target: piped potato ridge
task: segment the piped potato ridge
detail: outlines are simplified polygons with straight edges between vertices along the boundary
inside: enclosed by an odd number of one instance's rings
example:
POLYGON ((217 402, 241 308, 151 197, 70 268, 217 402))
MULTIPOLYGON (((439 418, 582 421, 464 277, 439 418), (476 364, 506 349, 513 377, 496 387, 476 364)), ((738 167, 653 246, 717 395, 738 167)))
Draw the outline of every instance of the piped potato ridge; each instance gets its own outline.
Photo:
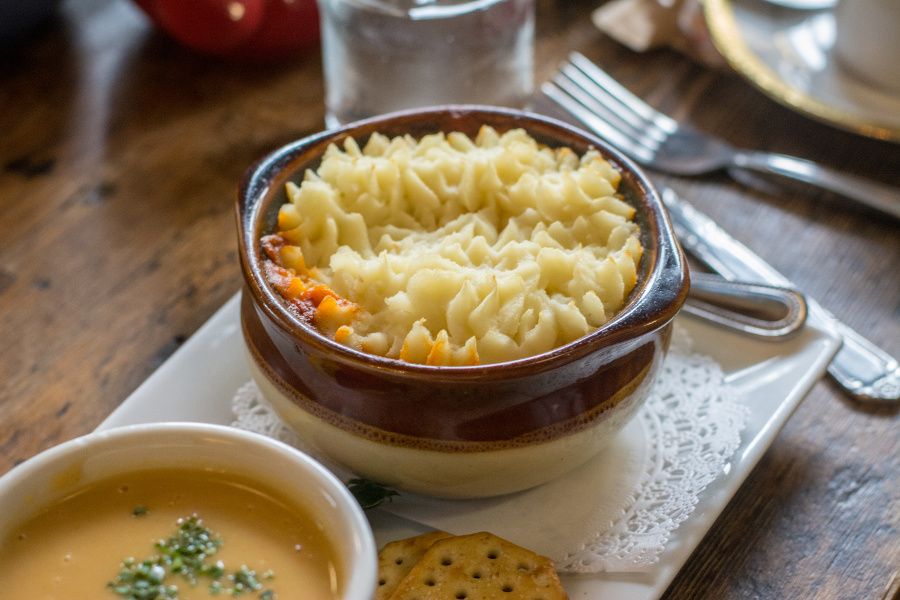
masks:
POLYGON ((351 137, 327 149, 317 170, 307 170, 300 185, 287 183, 288 202, 278 210, 278 232, 261 238, 266 276, 295 315, 340 344, 371 354, 427 365, 456 366, 495 363, 536 355, 578 339, 607 322, 622 306, 636 283, 642 248, 633 208, 616 193, 621 175, 594 149, 579 157, 570 149, 544 147, 520 128, 501 134, 485 125, 473 139, 460 132, 428 134, 420 139, 373 134, 362 148, 351 137))

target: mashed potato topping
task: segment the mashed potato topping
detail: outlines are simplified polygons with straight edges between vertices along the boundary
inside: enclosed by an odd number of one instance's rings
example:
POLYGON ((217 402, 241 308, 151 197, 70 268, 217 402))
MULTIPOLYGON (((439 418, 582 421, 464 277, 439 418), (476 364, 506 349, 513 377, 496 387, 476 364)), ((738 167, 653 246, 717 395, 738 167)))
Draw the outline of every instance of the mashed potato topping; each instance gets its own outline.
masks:
POLYGON ((365 352, 429 365, 469 365, 500 362, 539 354, 572 341, 599 327, 621 308, 634 285, 642 250, 633 208, 615 195, 621 175, 593 149, 580 158, 567 148, 550 149, 539 144, 522 129, 501 134, 484 126, 474 140, 459 132, 414 138, 372 135, 362 149, 351 137, 327 150, 317 171, 307 170, 301 185, 287 184, 288 202, 280 208, 277 234, 263 237, 267 277, 300 317, 340 343, 365 352))

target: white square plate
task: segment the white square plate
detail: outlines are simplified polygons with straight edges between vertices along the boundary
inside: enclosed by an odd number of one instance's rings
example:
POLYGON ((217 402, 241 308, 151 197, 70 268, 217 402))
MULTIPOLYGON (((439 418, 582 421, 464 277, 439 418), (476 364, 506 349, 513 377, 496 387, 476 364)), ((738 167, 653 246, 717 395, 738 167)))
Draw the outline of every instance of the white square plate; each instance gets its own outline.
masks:
MULTIPOLYGON (((800 334, 788 341, 777 343, 761 341, 722 330, 688 317, 679 317, 679 322, 693 338, 695 351, 712 356, 722 365, 724 373, 750 411, 741 445, 721 476, 704 491, 694 513, 675 531, 657 565, 647 574, 564 575, 562 579, 571 600, 594 598, 638 600, 653 600, 661 595, 808 391, 821 376, 840 345, 839 337, 829 324, 812 318, 800 334)), ((250 379, 240 332, 238 294, 233 297, 202 326, 173 356, 154 373, 101 424, 99 429, 147 422, 184 421, 230 424, 233 420, 231 401, 235 391, 250 379)), ((378 544, 425 531, 428 527, 376 510, 369 514, 378 544)))

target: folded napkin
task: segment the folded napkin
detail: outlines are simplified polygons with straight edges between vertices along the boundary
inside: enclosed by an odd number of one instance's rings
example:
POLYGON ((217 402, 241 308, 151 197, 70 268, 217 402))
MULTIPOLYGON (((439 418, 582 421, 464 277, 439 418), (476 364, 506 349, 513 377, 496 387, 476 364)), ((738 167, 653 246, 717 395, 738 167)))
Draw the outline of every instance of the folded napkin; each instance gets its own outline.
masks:
MULTIPOLYGON (((456 534, 487 530, 553 559, 560 571, 586 573, 609 572, 647 572, 657 563, 672 532, 692 513, 703 490, 727 469, 728 461, 739 445, 748 412, 723 379, 722 367, 712 358, 692 352, 688 335, 677 326, 669 355, 645 405, 603 452, 576 470, 546 484, 520 493, 479 500, 441 500, 404 493, 380 509, 456 534)), ((316 457, 345 482, 354 475, 332 463, 288 429, 262 397, 254 384, 248 383, 236 392, 232 404, 236 426, 280 439, 316 457)))
POLYGON ((594 11, 592 15, 593 23, 604 33, 635 51, 642 52, 658 47, 669 46, 708 66, 721 67, 725 65, 724 60, 712 44, 705 21, 700 0, 612 0, 594 11))

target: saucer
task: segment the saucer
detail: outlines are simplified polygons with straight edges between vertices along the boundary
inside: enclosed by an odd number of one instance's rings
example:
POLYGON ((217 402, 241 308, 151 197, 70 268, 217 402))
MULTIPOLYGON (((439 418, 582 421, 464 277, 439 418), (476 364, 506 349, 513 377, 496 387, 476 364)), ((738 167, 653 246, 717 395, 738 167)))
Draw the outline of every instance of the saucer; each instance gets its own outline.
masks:
POLYGON ((855 74, 837 59, 833 49, 835 38, 835 21, 833 8, 811 11, 802 11, 778 7, 760 0, 705 0, 704 9, 713 42, 732 68, 767 95, 791 109, 835 127, 873 138, 900 143, 900 94, 872 83, 855 74))

